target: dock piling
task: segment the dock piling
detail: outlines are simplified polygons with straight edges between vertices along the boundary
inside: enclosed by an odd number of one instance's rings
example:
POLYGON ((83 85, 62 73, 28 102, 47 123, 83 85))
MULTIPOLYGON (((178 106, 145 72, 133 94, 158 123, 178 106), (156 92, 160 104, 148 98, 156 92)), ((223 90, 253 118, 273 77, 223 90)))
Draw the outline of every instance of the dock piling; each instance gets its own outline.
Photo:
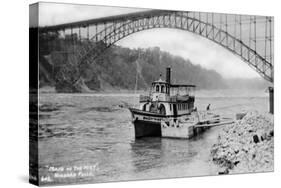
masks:
POLYGON ((269 89, 269 112, 272 114, 274 114, 274 88, 272 87, 267 88, 269 89))

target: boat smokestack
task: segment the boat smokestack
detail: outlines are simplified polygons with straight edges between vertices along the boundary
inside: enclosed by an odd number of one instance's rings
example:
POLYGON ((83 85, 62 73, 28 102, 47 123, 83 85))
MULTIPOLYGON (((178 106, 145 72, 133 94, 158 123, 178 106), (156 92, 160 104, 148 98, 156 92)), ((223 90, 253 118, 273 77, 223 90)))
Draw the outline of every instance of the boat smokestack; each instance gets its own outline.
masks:
POLYGON ((166 69, 166 82, 169 84, 171 84, 171 69, 172 68, 168 67, 166 69))

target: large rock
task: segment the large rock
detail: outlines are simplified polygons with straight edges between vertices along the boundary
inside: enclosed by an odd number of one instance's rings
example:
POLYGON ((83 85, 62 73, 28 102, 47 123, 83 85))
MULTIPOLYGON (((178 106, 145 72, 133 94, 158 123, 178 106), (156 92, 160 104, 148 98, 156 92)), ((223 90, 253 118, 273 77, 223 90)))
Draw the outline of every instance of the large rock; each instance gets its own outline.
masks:
POLYGON ((218 142, 212 147, 211 152, 212 160, 223 168, 225 169, 218 174, 226 174, 222 172, 237 173, 260 172, 269 171, 273 171, 274 151, 274 146, 273 115, 269 114, 262 114, 255 112, 248 112, 242 120, 238 121, 234 124, 228 126, 223 129, 218 138, 218 142))

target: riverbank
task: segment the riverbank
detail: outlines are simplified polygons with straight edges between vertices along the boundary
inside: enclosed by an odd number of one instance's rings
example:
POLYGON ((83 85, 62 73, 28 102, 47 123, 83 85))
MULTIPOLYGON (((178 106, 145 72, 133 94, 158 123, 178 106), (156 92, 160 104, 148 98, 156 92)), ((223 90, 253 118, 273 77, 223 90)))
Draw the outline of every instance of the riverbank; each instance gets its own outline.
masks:
MULTIPOLYGON (((269 93, 265 90, 261 90, 245 89, 241 90, 237 89, 222 89, 210 90, 212 89, 207 90, 203 89, 198 89, 197 87, 196 92, 196 97, 199 98, 204 97, 204 98, 212 96, 218 98, 223 98, 227 97, 231 98, 236 97, 268 97, 269 93)), ((116 94, 114 93, 123 94, 143 94, 145 95, 149 93, 149 90, 135 90, 116 88, 118 87, 114 88, 110 88, 97 90, 90 90, 87 92, 82 92, 80 93, 84 93, 103 94, 101 93, 108 94, 116 94)), ((45 86, 39 88, 39 93, 62 93, 56 91, 55 87, 51 86, 45 86)), ((69 92, 71 93, 66 93, 69 94, 75 94, 75 92, 69 92)))
POLYGON ((222 130, 218 137, 217 143, 211 148, 211 156, 212 160, 215 164, 219 165, 221 169, 217 174, 234 174, 238 173, 261 172, 269 172, 274 170, 274 135, 273 114, 261 114, 257 112, 248 112, 245 117, 241 120, 239 120, 234 124, 229 125, 222 130))
MULTIPOLYGON (((149 91, 141 90, 135 90, 123 89, 117 88, 113 88, 111 89, 95 90, 90 90, 86 92, 80 92, 83 93, 87 93, 100 94, 98 93, 111 94, 117 93, 120 94, 132 94, 136 93, 140 94, 141 93, 145 94, 149 91)), ((56 91, 55 87, 48 86, 44 86, 44 87, 39 88, 39 93, 61 93, 56 91)), ((69 94, 73 94, 76 92, 69 92, 69 94)))

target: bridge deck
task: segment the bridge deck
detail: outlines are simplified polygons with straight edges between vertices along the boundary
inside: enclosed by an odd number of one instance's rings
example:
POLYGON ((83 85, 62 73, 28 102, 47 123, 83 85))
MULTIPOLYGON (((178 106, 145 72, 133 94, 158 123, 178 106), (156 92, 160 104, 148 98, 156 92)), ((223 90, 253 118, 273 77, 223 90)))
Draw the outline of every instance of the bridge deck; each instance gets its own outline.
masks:
POLYGON ((150 16, 160 14, 167 12, 171 12, 173 11, 163 10, 156 10, 150 9, 146 11, 141 11, 132 13, 122 14, 112 16, 97 18, 86 20, 68 23, 61 24, 50 26, 45 26, 40 28, 40 30, 44 32, 51 31, 56 31, 66 29, 82 27, 86 27, 90 25, 93 25, 103 23, 113 22, 117 20, 120 21, 131 19, 132 20, 145 17, 146 16, 150 16))

